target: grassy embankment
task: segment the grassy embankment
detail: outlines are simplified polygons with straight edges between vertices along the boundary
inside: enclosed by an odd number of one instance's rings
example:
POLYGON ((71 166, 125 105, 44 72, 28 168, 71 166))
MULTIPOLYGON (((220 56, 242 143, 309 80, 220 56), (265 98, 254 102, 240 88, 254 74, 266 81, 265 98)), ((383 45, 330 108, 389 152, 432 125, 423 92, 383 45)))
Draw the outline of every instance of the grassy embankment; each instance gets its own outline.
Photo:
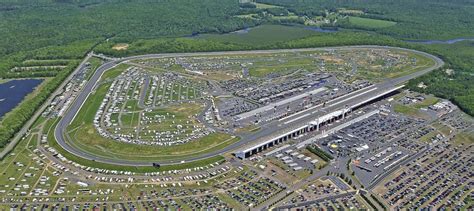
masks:
MULTIPOLYGON (((69 143, 85 151, 101 157, 105 157, 119 160, 123 159, 141 161, 179 160, 193 157, 221 149, 237 141, 237 138, 233 138, 229 135, 221 133, 214 133, 204 137, 199 140, 180 145, 164 147, 158 146, 148 146, 124 143, 110 140, 99 135, 96 131, 92 123, 95 114, 110 85, 110 81, 102 84, 95 92, 91 94, 83 106, 74 120, 68 128, 68 134, 70 137, 69 143)), ((127 66, 123 66, 105 73, 103 78, 111 78, 119 74, 127 66)), ((185 110, 192 111, 191 108, 185 110)))
POLYGON ((158 168, 150 166, 125 166, 109 164, 104 163, 82 158, 69 153, 60 146, 56 141, 54 137, 54 129, 57 124, 57 119, 47 121, 44 132, 48 134, 47 137, 48 143, 51 147, 55 148, 58 152, 69 160, 85 166, 112 170, 127 171, 137 172, 142 173, 175 170, 205 166, 217 162, 223 161, 224 157, 218 155, 213 157, 196 161, 184 163, 173 165, 162 166, 158 168))

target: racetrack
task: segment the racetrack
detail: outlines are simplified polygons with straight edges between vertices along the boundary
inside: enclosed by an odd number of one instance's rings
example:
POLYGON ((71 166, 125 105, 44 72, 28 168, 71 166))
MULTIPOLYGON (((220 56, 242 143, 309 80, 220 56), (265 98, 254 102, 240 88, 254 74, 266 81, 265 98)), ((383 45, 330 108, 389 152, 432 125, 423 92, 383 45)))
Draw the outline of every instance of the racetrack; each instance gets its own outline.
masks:
MULTIPOLYGON (((425 56, 435 61, 435 65, 417 72, 394 79, 390 79, 375 85, 378 88, 367 92, 362 95, 355 96, 357 93, 350 93, 347 97, 336 100, 330 103, 339 106, 328 106, 325 112, 329 112, 327 109, 336 110, 345 104, 356 104, 376 94, 394 87, 416 77, 427 73, 444 65, 444 62, 439 58, 427 53, 409 49, 381 46, 348 46, 346 47, 337 47, 319 48, 297 49, 264 50, 248 51, 207 52, 197 53, 180 53, 158 54, 152 54, 122 58, 108 62, 100 66, 92 76, 61 119, 58 123, 54 131, 55 138, 58 144, 68 152, 74 155, 85 159, 114 165, 137 166, 151 166, 153 162, 147 161, 142 161, 120 160, 101 156, 80 150, 69 144, 65 136, 67 126, 71 123, 90 94, 96 88, 97 84, 104 72, 113 68, 119 64, 125 62, 138 59, 146 59, 172 57, 195 56, 228 55, 243 54, 278 53, 289 52, 299 52, 321 50, 338 50, 336 49, 351 50, 369 48, 395 49, 408 51, 425 56)), ((264 126, 262 129, 255 133, 241 138, 241 140, 222 149, 204 154, 184 160, 154 161, 164 165, 171 165, 199 160, 234 151, 243 146, 260 140, 277 132, 289 129, 293 124, 288 125, 275 122, 264 126)), ((308 115, 309 111, 293 116, 294 119, 298 118, 298 122, 304 122, 322 114, 317 111, 313 111, 308 115)))

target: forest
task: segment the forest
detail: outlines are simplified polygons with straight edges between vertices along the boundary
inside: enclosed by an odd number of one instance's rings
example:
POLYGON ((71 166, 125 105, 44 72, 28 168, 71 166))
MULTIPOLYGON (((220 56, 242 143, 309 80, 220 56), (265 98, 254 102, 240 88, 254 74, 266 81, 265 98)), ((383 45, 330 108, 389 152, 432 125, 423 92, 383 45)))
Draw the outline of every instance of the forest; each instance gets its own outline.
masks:
MULTIPOLYGON (((474 37, 474 1, 470 0, 395 0, 367 0, 361 1, 345 0, 259 0, 257 2, 272 4, 282 6, 299 15, 314 16, 322 14, 325 10, 334 11, 341 8, 360 10, 365 13, 359 16, 395 21, 399 23, 392 27, 376 29, 355 27, 355 28, 369 30, 373 30, 381 34, 393 36, 402 39, 448 39, 462 37, 474 37)), ((347 27, 354 27, 344 21, 340 26, 347 27)))
MULTIPOLYGON (((0 148, 6 144, 9 140, 33 114, 88 52, 93 51, 119 57, 148 53, 240 50, 286 48, 297 48, 344 45, 390 45, 417 49, 438 55, 447 62, 447 67, 411 81, 409 87, 418 91, 429 93, 451 100, 467 113, 474 116, 474 42, 466 41, 453 44, 442 44, 428 45, 406 42, 406 40, 449 39, 463 37, 474 37, 474 2, 470 0, 401 0, 397 1, 375 0, 358 1, 344 0, 260 0, 256 2, 280 6, 281 7, 259 8, 249 5, 239 5, 238 0, 134 0, 40 0, 36 1, 18 0, 5 0, 0 3, 0 32, 3 36, 0 40, 0 78, 55 77, 41 88, 40 94, 28 102, 23 102, 0 122, 0 148), (285 39, 262 43, 251 42, 243 43, 241 38, 239 42, 196 36, 202 34, 222 34, 263 24, 302 24, 304 19, 326 15, 327 11, 336 11, 340 8, 364 11, 354 16, 397 22, 389 27, 365 27, 342 20, 334 24, 341 29, 334 33, 309 33, 303 37, 288 36, 291 40, 285 39), (40 69, 36 71, 14 71, 14 67, 33 66, 50 65, 66 66, 62 69, 40 69), (129 48, 125 50, 115 50, 111 48, 118 43, 129 43, 129 48), (299 17, 294 19, 272 19, 268 16, 290 15, 299 17), (421 81, 427 85, 426 89, 416 88, 421 81), (454 74, 447 74, 445 68, 453 69, 454 74), (256 13, 257 18, 248 16, 256 13)), ((271 33, 261 35, 272 39, 271 33)), ((279 32, 293 34, 299 31, 279 32)))
POLYGON ((252 19, 245 19, 234 17, 240 10, 238 2, 234 0, 203 0, 199 1, 191 0, 159 0, 155 1, 143 0, 134 1, 112 0, 51 0, 29 1, 25 0, 13 1, 7 0, 0 3, 0 33, 3 37, 0 41, 0 56, 9 54, 24 50, 28 50, 57 45, 64 45, 81 40, 90 39, 120 37, 131 40, 139 38, 150 38, 174 36, 184 36, 202 32, 222 33, 237 30, 235 29, 257 25, 252 19))
POLYGON ((445 68, 412 80, 408 84, 410 89, 422 92, 435 94, 436 96, 451 100, 467 113, 474 117, 474 41, 465 41, 449 45, 445 44, 441 44, 425 46, 426 50, 438 55, 448 64, 445 68), (427 86, 424 90, 416 86, 422 82, 427 86), (449 69, 454 71, 445 71, 449 69))

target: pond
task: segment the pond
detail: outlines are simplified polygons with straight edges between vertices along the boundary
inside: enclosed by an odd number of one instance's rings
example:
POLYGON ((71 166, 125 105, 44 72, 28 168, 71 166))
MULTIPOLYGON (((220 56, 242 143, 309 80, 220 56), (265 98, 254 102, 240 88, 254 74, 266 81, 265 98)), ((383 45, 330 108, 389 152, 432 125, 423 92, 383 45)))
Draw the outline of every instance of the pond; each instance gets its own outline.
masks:
POLYGON ((423 44, 452 44, 463 41, 474 41, 474 38, 455 38, 457 39, 443 40, 407 40, 407 42, 423 44))
POLYGON ((305 29, 318 32, 327 33, 338 32, 339 30, 339 29, 335 27, 333 28, 327 28, 315 27, 307 26, 309 27, 304 27, 304 29, 305 29))
POLYGON ((25 96, 32 92, 43 80, 41 79, 19 79, 17 80, 11 80, 7 82, 0 84, 0 119, 5 114, 10 111, 14 108, 23 100, 25 96))
MULTIPOLYGON (((286 27, 298 29, 300 28, 309 31, 324 33, 328 33, 337 32, 339 31, 339 28, 335 27, 329 27, 309 26, 305 26, 294 24, 283 24, 281 25, 274 25, 272 26, 286 27)), ((253 30, 257 31, 260 27, 260 29, 269 26, 267 25, 259 25, 252 27, 248 27, 234 31, 229 32, 220 34, 211 34, 214 35, 244 35, 248 34, 253 30)), ((202 35, 207 35, 205 34, 201 34, 196 32, 186 36, 185 37, 191 38, 195 38, 202 37, 202 35)))

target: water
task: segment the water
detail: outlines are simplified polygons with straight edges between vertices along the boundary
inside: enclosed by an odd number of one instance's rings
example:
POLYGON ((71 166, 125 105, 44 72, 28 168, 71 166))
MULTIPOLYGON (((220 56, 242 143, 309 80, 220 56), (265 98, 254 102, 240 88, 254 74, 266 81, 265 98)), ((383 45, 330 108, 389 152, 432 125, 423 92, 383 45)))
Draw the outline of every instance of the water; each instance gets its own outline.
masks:
MULTIPOLYGON (((324 28, 313 26, 306 26, 301 28, 303 28, 303 29, 317 32, 326 33, 330 33, 339 31, 339 29, 337 28, 324 28)), ((223 35, 228 34, 232 34, 243 35, 247 34, 253 29, 258 27, 260 26, 256 26, 252 27, 246 27, 246 28, 230 32, 224 33, 223 34, 223 35)), ((201 36, 201 34, 199 33, 193 33, 190 35, 185 36, 185 37, 192 38, 196 38, 201 36)), ((299 25, 283 24, 283 26, 296 27, 300 26, 299 25)))
POLYGON ((228 33, 230 34, 246 34, 253 28, 247 28, 249 27, 239 30, 228 33))
POLYGON ((328 33, 337 32, 338 30, 338 28, 329 28, 313 27, 304 27, 304 29, 305 29, 317 32, 328 33))
POLYGON ((445 40, 407 40, 407 42, 415 43, 426 44, 452 44, 463 41, 474 41, 474 38, 455 38, 457 39, 445 40))
MULTIPOLYGON (((248 26, 247 28, 241 29, 239 30, 226 33, 222 33, 225 34, 247 34, 252 28, 256 28, 255 27, 249 28, 248 26)), ((186 36, 184 37, 193 38, 197 38, 201 37, 202 34, 196 32, 186 36)))
POLYGON ((43 80, 41 79, 22 79, 20 80, 12 80, 5 83, 0 84, 0 119, 6 113, 10 111, 14 108, 23 100, 25 96, 32 92, 43 80))

